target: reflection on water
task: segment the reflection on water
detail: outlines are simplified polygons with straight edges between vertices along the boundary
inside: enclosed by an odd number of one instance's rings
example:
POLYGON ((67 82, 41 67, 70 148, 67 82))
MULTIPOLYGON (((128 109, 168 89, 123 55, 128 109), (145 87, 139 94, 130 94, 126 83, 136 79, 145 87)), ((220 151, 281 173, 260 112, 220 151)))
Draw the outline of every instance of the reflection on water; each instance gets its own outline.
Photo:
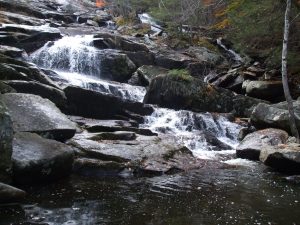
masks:
POLYGON ((300 220, 300 186, 284 182, 278 175, 265 171, 257 163, 256 167, 245 167, 217 170, 201 170, 183 174, 150 178, 114 179, 95 179, 79 177, 73 177, 68 180, 64 180, 59 183, 47 185, 42 187, 29 188, 30 197, 25 201, 30 203, 18 208, 12 207, 11 211, 6 207, 6 212, 0 208, 0 224, 21 224, 25 221, 32 222, 27 224, 51 224, 55 225, 68 224, 93 225, 97 224, 126 225, 158 224, 185 225, 214 224, 298 224, 300 220))

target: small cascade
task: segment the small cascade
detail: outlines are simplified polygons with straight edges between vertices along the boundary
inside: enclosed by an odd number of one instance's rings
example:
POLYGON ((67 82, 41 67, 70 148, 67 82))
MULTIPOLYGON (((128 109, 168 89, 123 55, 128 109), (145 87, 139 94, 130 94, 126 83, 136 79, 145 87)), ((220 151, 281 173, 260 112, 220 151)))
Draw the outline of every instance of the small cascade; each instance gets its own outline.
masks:
POLYGON ((218 38, 217 40, 217 44, 226 51, 233 60, 238 63, 243 63, 244 61, 242 57, 237 53, 233 50, 228 48, 227 47, 224 43, 223 45, 222 39, 223 40, 222 38, 218 38))
POLYGON ((93 35, 86 35, 84 36, 66 36, 59 40, 54 42, 49 42, 43 47, 32 54, 31 58, 33 62, 42 67, 51 69, 78 73, 96 77, 101 78, 101 71, 100 67, 101 61, 101 54, 93 45, 93 35))
POLYGON ((154 113, 146 118, 145 122, 142 126, 156 132, 178 136, 178 141, 186 146, 193 151, 194 154, 202 158, 214 159, 216 155, 221 153, 213 150, 226 150, 222 153, 226 154, 228 150, 235 148, 238 143, 237 138, 239 130, 243 127, 235 123, 230 122, 226 117, 219 115, 214 115, 210 113, 196 113, 184 110, 177 111, 163 108, 156 108, 154 113), (229 147, 228 149, 216 149, 215 144, 219 145, 222 143, 229 147), (213 142, 208 140, 212 135, 214 138, 213 142))
POLYGON ((56 72, 59 76, 59 81, 64 83, 85 88, 85 89, 112 94, 118 97, 119 97, 130 100, 140 102, 142 102, 144 97, 146 93, 146 89, 143 87, 126 84, 110 81, 103 80, 76 73, 64 72, 60 71, 56 71, 56 72))
POLYGON ((156 34, 161 32, 162 31, 162 27, 158 24, 156 22, 148 13, 141 13, 143 14, 139 14, 138 16, 141 22, 147 24, 151 25, 151 29, 155 34, 152 35, 155 36, 156 34))

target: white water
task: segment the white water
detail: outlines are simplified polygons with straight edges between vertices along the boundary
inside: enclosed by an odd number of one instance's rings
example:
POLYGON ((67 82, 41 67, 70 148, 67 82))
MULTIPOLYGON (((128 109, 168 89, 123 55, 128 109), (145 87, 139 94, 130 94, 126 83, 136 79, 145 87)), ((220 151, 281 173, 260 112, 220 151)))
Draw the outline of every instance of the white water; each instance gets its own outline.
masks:
MULTIPOLYGON (((31 59, 40 66, 47 68, 54 69, 63 83, 69 84, 100 92, 110 93, 116 96, 123 98, 141 102, 146 94, 146 88, 115 82, 102 80, 100 68, 101 56, 96 48, 93 47, 93 36, 75 36, 73 37, 65 37, 53 43, 49 43, 31 55, 31 59)), ((156 108, 153 114, 145 118, 145 123, 141 127, 150 129, 155 132, 169 134, 177 137, 179 143, 183 144, 193 151, 194 155, 204 159, 216 159, 226 161, 229 155, 234 155, 235 151, 233 150, 236 146, 238 142, 236 139, 241 126, 231 122, 223 116, 206 113, 195 113, 184 110, 177 111, 169 109, 160 108, 156 108), (213 135, 213 141, 210 140, 213 135)))
POLYGON ((242 57, 237 53, 233 50, 232 49, 228 49, 222 42, 222 38, 218 38, 217 40, 217 44, 231 55, 232 58, 233 56, 234 61, 239 62, 243 63, 242 62, 244 61, 242 57))
POLYGON ((156 108, 154 113, 150 116, 146 117, 146 120, 142 127, 150 129, 155 132, 175 135, 178 139, 178 142, 183 144, 193 151, 194 155, 204 159, 213 159, 222 158, 223 155, 233 154, 232 150, 226 149, 222 149, 222 151, 213 151, 217 148, 207 141, 204 133, 207 132, 214 135, 218 140, 228 145, 231 149, 235 148, 238 142, 237 139, 238 133, 241 128, 239 125, 231 122, 223 116, 217 115, 214 116, 210 113, 195 113, 184 110, 177 111, 163 108, 156 108))
POLYGON ((84 36, 66 36, 59 40, 54 42, 49 42, 43 47, 32 54, 31 57, 32 61, 42 67, 51 69, 60 70, 67 72, 71 72, 83 74, 101 78, 101 72, 100 68, 101 64, 101 52, 94 47, 93 46, 93 35, 86 35, 84 36))
POLYGON ((154 37, 158 32, 159 34, 162 30, 161 26, 157 24, 153 18, 147 13, 141 13, 143 14, 139 14, 138 16, 141 22, 147 24, 151 25, 151 29, 154 33, 155 31, 154 37))

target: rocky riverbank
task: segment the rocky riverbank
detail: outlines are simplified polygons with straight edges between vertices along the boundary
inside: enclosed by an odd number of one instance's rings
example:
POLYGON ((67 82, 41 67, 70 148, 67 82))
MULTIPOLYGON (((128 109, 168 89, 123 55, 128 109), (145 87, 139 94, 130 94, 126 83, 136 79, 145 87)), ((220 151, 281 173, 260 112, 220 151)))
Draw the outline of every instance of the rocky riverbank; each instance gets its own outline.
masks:
MULTIPOLYGON (((202 46, 192 46, 186 49, 176 50, 158 42, 155 35, 149 40, 139 33, 144 30, 136 28, 136 34, 131 36, 121 34, 124 27, 111 30, 107 23, 114 18, 104 9, 95 8, 93 4, 77 1, 30 1, 0 0, 1 13, 0 22, 0 138, 0 181, 12 185, 42 183, 56 180, 74 173, 89 176, 155 176, 199 169, 227 168, 231 166, 221 161, 196 157, 195 151, 203 150, 214 151, 235 149, 239 130, 242 141, 237 148, 237 157, 259 160, 280 171, 296 174, 300 173, 299 165, 300 149, 289 136, 288 115, 286 103, 278 103, 283 100, 282 86, 277 71, 268 71, 257 62, 246 60, 237 66, 221 47, 215 51, 202 46), (164 124, 157 125, 151 120, 158 120, 165 117, 164 124), (178 110, 161 111, 156 107, 161 107, 178 110), (244 118, 250 118, 249 125, 244 118)), ((7 202, 24 197, 24 191, 0 183, 0 201, 7 202)), ((299 102, 295 101, 297 117, 299 102)))

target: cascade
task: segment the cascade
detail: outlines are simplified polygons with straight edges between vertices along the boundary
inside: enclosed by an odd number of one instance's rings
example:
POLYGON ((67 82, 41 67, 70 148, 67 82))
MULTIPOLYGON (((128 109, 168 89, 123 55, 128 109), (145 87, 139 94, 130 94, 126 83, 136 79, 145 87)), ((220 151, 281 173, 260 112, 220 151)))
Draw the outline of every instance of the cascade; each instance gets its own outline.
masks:
POLYGON ((244 61, 242 57, 237 53, 233 50, 228 48, 224 43, 223 45, 222 38, 218 38, 217 40, 217 44, 227 52, 228 52, 229 56, 236 62, 239 63, 243 63, 244 61))
MULTIPOLYGON (((53 69, 59 77, 59 81, 64 83, 73 85, 100 92, 110 93, 116 96, 134 101, 142 102, 146 92, 146 88, 117 82, 109 81, 101 79, 101 51, 93 46, 93 35, 86 35, 84 36, 75 36, 71 37, 67 36, 57 41, 48 43, 43 47, 35 52, 30 56, 32 60, 40 66, 49 69, 53 69)), ((204 158, 215 158, 217 151, 213 150, 227 150, 232 149, 236 146, 237 142, 236 138, 241 127, 236 124, 231 122, 223 116, 209 113, 196 113, 184 110, 177 111, 169 109, 155 107, 155 112, 151 115, 146 117, 144 124, 139 125, 143 128, 146 128, 158 133, 176 136, 181 144, 183 144, 193 151, 195 155, 204 158), (214 141, 210 141, 212 136, 214 141), (221 142, 222 147, 218 146, 221 142)))

